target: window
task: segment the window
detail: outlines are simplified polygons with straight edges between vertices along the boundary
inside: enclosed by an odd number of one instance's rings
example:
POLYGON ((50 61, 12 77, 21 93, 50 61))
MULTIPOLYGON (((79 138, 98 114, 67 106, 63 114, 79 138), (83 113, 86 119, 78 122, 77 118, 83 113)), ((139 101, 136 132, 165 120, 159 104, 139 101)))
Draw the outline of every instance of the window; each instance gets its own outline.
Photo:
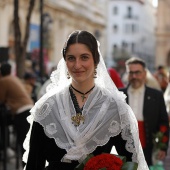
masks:
POLYGON ((113 14, 116 15, 118 14, 118 9, 115 5, 115 7, 113 7, 113 14))
POLYGON ((129 7, 127 9, 127 18, 132 18, 132 9, 133 8, 129 7))
POLYGON ((128 44, 124 41, 122 43, 122 47, 123 49, 127 48, 128 44))
POLYGON ((113 54, 115 55, 117 52, 118 48, 116 44, 114 44, 113 47, 113 54))
POLYGON ((118 26, 117 25, 113 25, 113 31, 114 33, 118 32, 118 26))
POLYGON ((132 24, 132 33, 138 32, 137 31, 137 29, 135 24, 132 24))
POLYGON ((136 33, 137 31, 137 25, 133 24, 125 24, 124 29, 125 33, 132 34, 136 33))

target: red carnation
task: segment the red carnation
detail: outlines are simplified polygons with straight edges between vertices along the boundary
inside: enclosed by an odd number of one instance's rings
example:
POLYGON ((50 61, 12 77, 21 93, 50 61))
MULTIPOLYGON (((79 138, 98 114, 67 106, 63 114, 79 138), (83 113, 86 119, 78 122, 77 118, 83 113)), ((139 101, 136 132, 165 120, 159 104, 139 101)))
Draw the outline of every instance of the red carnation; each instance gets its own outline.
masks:
POLYGON ((121 168, 123 164, 122 160, 114 155, 113 154, 109 154, 106 153, 102 154, 92 157, 89 161, 88 159, 88 161, 85 165, 84 170, 98 170, 102 168, 106 168, 108 170, 121 170, 121 168))
POLYGON ((167 136, 163 136, 162 141, 164 143, 166 143, 168 141, 168 137, 167 136))
POLYGON ((167 127, 163 125, 161 126, 160 127, 160 131, 164 133, 167 131, 167 127))
POLYGON ((168 127, 164 126, 166 125, 161 125, 160 127, 160 131, 159 131, 155 134, 152 136, 154 137, 153 142, 154 146, 154 150, 161 149, 167 149, 167 145, 166 142, 168 142, 168 138, 165 134, 166 131, 167 133, 168 127))

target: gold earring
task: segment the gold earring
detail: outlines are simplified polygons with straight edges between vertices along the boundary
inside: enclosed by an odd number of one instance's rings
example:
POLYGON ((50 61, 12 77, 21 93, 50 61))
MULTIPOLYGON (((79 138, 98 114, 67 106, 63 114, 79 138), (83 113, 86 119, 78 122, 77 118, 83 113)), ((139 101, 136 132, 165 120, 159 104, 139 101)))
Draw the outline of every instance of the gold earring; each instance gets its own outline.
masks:
POLYGON ((70 79, 70 76, 68 72, 67 73, 67 79, 70 79))
POLYGON ((94 78, 97 78, 97 73, 96 69, 98 68, 95 68, 94 73, 94 78))

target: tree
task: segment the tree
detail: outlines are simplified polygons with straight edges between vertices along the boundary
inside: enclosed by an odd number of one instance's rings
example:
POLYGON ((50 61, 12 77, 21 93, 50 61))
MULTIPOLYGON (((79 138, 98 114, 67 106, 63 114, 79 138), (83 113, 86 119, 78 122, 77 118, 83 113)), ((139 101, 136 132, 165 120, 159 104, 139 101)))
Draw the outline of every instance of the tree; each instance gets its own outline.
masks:
POLYGON ((26 18, 26 23, 25 27, 24 36, 21 35, 20 23, 19 12, 19 0, 14 0, 14 27, 15 43, 15 47, 16 65, 16 69, 17 75, 19 78, 23 78, 25 71, 25 63, 26 51, 29 35, 29 30, 31 15, 34 7, 35 1, 36 0, 29 0, 29 6, 26 18), (23 41, 22 39, 23 36, 23 41))

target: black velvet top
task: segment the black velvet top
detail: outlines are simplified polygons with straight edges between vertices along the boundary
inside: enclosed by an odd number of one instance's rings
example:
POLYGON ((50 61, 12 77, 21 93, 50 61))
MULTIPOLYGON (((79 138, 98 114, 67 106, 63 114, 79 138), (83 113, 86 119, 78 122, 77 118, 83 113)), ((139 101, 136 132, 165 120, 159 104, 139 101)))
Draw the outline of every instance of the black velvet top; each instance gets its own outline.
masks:
MULTIPOLYGON (((27 163, 26 168, 26 170, 45 170, 45 165, 46 159, 49 163, 48 167, 46 167, 47 170, 74 170, 75 167, 79 164, 78 161, 72 161, 71 163, 67 163, 61 162, 61 160, 66 153, 66 150, 59 148, 56 144, 54 140, 47 137, 42 126, 38 123, 34 121, 31 134, 30 145, 30 149, 27 163)), ((106 153, 110 153, 113 145, 115 146, 117 151, 119 155, 124 156, 126 156, 128 162, 129 161, 133 161, 131 160, 132 156, 132 153, 128 152, 125 148, 126 141, 122 140, 121 134, 120 134, 115 137, 111 137, 107 144, 103 146, 98 146, 96 149, 93 153, 95 156, 104 152, 106 153)))

